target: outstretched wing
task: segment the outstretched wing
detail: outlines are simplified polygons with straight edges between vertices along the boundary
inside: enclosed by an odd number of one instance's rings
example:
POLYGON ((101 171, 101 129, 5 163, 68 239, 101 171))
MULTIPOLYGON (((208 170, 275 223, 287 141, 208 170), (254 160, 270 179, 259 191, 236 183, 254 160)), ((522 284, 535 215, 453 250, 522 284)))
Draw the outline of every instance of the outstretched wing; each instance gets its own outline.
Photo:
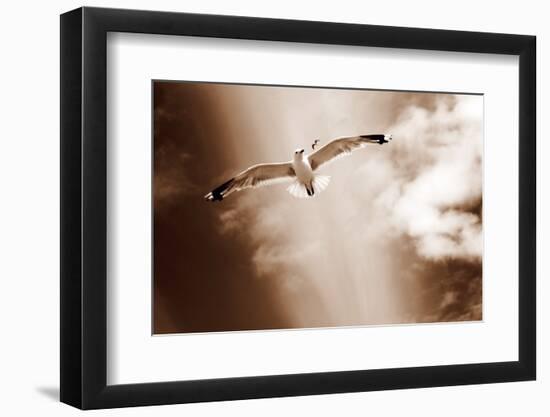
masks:
POLYGON ((231 179, 216 188, 206 195, 205 199, 211 201, 220 201, 225 197, 234 192, 247 188, 253 188, 280 182, 284 182, 295 177, 295 173, 290 162, 285 163, 263 164, 255 165, 247 169, 231 179))
POLYGON ((391 136, 380 134, 375 134, 371 135, 363 135, 336 139, 325 145, 309 155, 308 158, 312 170, 317 170, 320 166, 339 158, 350 154, 353 150, 361 148, 371 143, 383 144, 391 140, 391 136))

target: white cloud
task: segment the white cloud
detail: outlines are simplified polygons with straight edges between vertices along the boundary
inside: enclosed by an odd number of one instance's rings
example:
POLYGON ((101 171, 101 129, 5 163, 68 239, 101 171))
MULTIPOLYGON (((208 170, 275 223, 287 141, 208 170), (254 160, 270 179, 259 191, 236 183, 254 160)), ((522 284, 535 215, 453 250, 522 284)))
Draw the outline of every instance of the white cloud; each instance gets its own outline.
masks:
POLYGON ((480 258, 482 249, 482 234, 481 219, 475 214, 457 208, 479 203, 482 193, 482 167, 481 163, 482 141, 482 102, 481 97, 459 96, 455 105, 451 106, 443 100, 439 101, 434 112, 411 106, 391 129, 396 139, 391 143, 393 156, 392 164, 395 169, 388 171, 393 178, 388 181, 390 185, 377 199, 378 204, 383 205, 396 229, 414 239, 419 255, 434 260, 445 258, 480 258))

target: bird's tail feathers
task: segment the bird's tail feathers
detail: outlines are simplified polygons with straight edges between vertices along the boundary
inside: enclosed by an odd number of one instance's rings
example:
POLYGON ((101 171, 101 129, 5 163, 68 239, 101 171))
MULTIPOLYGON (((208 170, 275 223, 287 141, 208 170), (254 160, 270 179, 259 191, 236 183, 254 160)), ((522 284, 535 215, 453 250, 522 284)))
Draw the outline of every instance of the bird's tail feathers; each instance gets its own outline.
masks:
POLYGON ((287 187, 287 191, 293 196, 297 198, 304 198, 308 197, 308 193, 306 188, 304 184, 303 184, 297 180, 295 180, 287 187))
POLYGON ((316 175, 313 181, 313 186, 315 194, 317 194, 321 192, 327 188, 330 182, 331 178, 330 176, 324 175, 316 175))
POLYGON ((323 175, 316 175, 312 182, 313 193, 309 193, 305 185, 296 179, 286 190, 293 196, 297 198, 301 198, 312 197, 318 194, 328 187, 331 177, 323 175))

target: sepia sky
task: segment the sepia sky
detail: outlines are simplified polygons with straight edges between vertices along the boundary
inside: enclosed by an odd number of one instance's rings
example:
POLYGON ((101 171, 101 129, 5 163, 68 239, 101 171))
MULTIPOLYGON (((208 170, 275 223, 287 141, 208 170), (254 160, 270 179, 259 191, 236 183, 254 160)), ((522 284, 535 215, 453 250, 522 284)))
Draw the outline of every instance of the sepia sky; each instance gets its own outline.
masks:
POLYGON ((480 320, 482 292, 482 190, 483 96, 216 84, 155 81, 154 87, 154 333, 168 333, 322 327, 480 320), (290 161, 296 147, 311 150, 311 143, 319 138, 322 145, 337 137, 391 132, 392 143, 367 147, 322 169, 322 173, 332 177, 329 187, 313 199, 295 199, 282 184, 238 192, 215 204, 202 199, 207 192, 254 163, 290 161))

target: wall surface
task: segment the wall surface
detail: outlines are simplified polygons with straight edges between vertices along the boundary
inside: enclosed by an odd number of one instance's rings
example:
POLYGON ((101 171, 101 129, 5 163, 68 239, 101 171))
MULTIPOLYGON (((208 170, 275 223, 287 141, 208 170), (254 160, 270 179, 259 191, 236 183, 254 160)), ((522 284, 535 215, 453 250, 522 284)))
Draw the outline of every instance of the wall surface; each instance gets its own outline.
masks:
MULTIPOLYGON (((59 13, 81 6, 80 2, 68 0, 53 2, 9 2, 3 5, 0 43, 2 47, 0 111, 2 121, 0 161, 0 182, 3 196, 0 208, 0 275, 3 285, 0 306, 0 318, 3 331, 0 360, 2 401, 0 407, 2 415, 76 415, 78 411, 58 402, 59 266, 59 13)), ((395 1, 379 2, 357 1, 320 2, 232 0, 170 1, 127 0, 118 2, 88 0, 87 6, 115 7, 348 22, 463 30, 532 34, 538 36, 538 158, 539 162, 538 197, 539 220, 538 345, 539 352, 538 381, 534 382, 291 398, 99 411, 93 415, 165 416, 186 414, 195 416, 232 415, 294 415, 303 414, 332 415, 401 415, 444 416, 483 415, 518 415, 541 416, 549 414, 550 364, 545 354, 550 343, 549 306, 543 302, 550 294, 550 286, 544 278, 550 273, 550 264, 546 253, 550 248, 550 222, 540 214, 550 210, 550 192, 543 190, 545 182, 550 179, 550 166, 539 163, 550 156, 550 147, 540 139, 549 133, 549 123, 542 117, 550 96, 549 84, 542 74, 548 73, 550 54, 550 27, 547 22, 544 2, 528 0, 520 2, 485 2, 466 0, 459 2, 423 1, 395 1)))

